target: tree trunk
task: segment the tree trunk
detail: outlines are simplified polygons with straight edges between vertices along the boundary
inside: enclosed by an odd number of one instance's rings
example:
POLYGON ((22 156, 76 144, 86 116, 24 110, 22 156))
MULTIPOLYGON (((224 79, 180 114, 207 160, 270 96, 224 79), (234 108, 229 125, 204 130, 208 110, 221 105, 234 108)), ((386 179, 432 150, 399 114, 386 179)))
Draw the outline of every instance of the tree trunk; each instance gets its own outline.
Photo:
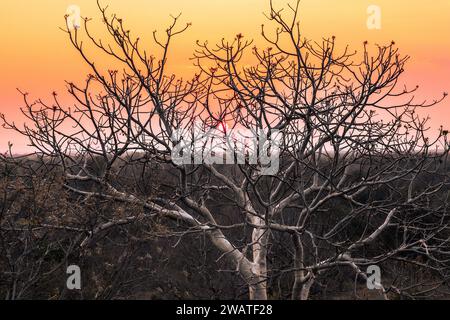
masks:
POLYGON ((252 235, 252 242, 253 264, 253 272, 255 276, 256 283, 249 287, 250 296, 250 300, 267 300, 267 247, 269 234, 268 229, 264 229, 265 220, 257 216, 252 216, 252 223, 256 226, 253 230, 252 235))
POLYGON ((298 235, 293 235, 292 239, 294 244, 295 251, 294 256, 294 269, 295 267, 294 276, 294 282, 291 297, 292 300, 308 300, 311 287, 314 282, 314 276, 311 271, 306 271, 304 261, 304 251, 300 236, 298 235))
POLYGON ((253 263, 247 259, 243 253, 237 249, 228 241, 223 233, 219 230, 214 230, 209 233, 211 239, 214 245, 221 251, 227 254, 227 256, 236 266, 240 274, 249 287, 249 300, 267 300, 266 280, 266 276, 263 276, 257 271, 264 270, 266 275, 267 271, 265 260, 259 264, 253 263))

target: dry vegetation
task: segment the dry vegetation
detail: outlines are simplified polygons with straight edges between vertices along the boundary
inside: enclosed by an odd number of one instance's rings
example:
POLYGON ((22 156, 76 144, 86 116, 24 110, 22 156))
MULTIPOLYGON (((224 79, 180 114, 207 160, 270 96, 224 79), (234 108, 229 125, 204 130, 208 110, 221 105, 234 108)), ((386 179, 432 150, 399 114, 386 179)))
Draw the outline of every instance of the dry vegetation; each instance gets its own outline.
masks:
POLYGON ((446 97, 428 102, 415 102, 415 90, 398 85, 408 60, 393 43, 382 46, 363 44, 359 53, 347 49, 338 51, 335 37, 310 41, 303 36, 298 20, 299 1, 281 11, 270 4, 267 25, 260 30, 269 47, 256 49, 242 34, 214 45, 199 42, 194 58, 198 73, 186 82, 167 72, 169 45, 191 26, 176 17, 165 33, 153 35, 157 50, 149 51, 127 29, 123 20, 99 7, 109 38, 101 41, 91 34, 89 18, 81 29, 66 28, 68 39, 93 72, 83 84, 66 83, 75 105, 63 106, 56 93, 52 101, 33 100, 23 92, 26 125, 19 126, 1 115, 5 127, 27 137, 37 153, 32 157, 2 156, 0 218, 0 293, 7 299, 43 298, 48 299, 83 298, 190 298, 311 299, 360 297, 389 299, 447 297, 450 249, 448 131, 442 128, 433 134, 417 110, 437 104, 446 97), (226 123, 231 127, 283 132, 279 148, 279 171, 270 175, 263 175, 266 164, 215 165, 207 162, 196 165, 174 163, 171 153, 182 137, 173 134, 178 128, 189 134, 195 123, 210 130, 226 123), (83 289, 77 293, 65 290, 65 266, 78 263, 83 272, 83 289), (375 293, 364 288, 369 264, 382 267, 382 288, 375 293), (102 70, 91 56, 92 49, 121 65, 121 70, 102 70), (246 54, 254 55, 254 66, 242 66, 240 60, 246 54))

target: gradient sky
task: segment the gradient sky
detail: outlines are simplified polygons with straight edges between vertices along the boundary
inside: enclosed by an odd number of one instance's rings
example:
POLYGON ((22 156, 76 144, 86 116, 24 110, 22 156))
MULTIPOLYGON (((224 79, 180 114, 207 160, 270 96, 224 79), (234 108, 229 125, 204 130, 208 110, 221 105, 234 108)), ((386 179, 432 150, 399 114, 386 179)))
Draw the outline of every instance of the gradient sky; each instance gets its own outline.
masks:
MULTIPOLYGON (((311 39, 335 35, 339 44, 349 44, 351 48, 360 49, 363 41, 367 39, 371 43, 388 43, 394 39, 403 53, 411 56, 403 82, 411 86, 420 85, 420 98, 440 98, 443 91, 450 92, 450 0, 425 1, 421 0, 302 0, 300 18, 304 35, 311 39), (382 10, 382 30, 370 30, 366 28, 367 7, 372 4, 380 6, 382 10)), ((68 6, 74 4, 80 6, 82 15, 93 18, 92 27, 101 36, 101 25, 95 0, 1 0, 0 5, 0 39, 1 43, 0 58, 0 111, 18 122, 24 121, 20 114, 21 98, 15 88, 29 92, 32 97, 50 98, 53 90, 64 93, 64 80, 79 81, 89 72, 67 41, 66 35, 58 28, 64 25, 64 15, 68 6)), ((267 12, 269 1, 263 0, 102 0, 101 4, 109 4, 109 10, 120 15, 135 35, 139 34, 143 40, 150 40, 152 31, 156 29, 163 31, 170 20, 169 15, 182 12, 182 22, 193 22, 193 27, 173 44, 170 69, 177 74, 187 75, 192 72, 192 62, 188 60, 192 53, 197 39, 214 41, 226 37, 233 37, 238 33, 243 33, 246 37, 255 39, 257 44, 262 44, 260 36, 260 25, 266 21, 263 12, 267 12)), ((433 119, 431 123, 436 129, 440 124, 450 127, 450 99, 427 111, 433 119)), ((9 140, 14 142, 18 149, 23 148, 25 141, 19 137, 0 129, 0 150, 4 150, 9 140)), ((273 1, 281 5, 287 4, 288 0, 273 1)))

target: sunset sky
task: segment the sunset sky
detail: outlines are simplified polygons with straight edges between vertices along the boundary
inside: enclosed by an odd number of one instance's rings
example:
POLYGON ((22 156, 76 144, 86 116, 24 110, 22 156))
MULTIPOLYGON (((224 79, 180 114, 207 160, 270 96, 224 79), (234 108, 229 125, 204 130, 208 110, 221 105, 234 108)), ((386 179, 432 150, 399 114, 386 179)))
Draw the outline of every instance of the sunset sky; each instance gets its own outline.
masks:
MULTIPOLYGON (((411 86, 420 85, 420 98, 439 98, 445 90, 450 92, 450 0, 425 1, 421 0, 302 0, 300 18, 304 35, 311 39, 334 35, 339 43, 359 50, 364 40, 374 43, 388 43, 394 39, 402 53, 412 56, 402 81, 411 86), (367 7, 372 4, 380 6, 382 11, 382 30, 370 30, 366 27, 367 7)), ((0 111, 17 122, 24 121, 20 114, 21 98, 15 88, 29 92, 32 97, 50 98, 52 91, 56 90, 64 96, 64 80, 81 81, 89 71, 69 44, 66 35, 58 28, 64 26, 64 15, 68 6, 73 4, 81 7, 81 15, 94 18, 91 25, 101 38, 102 28, 95 0, 2 0, 0 4, 0 37, 1 41, 0 60, 0 111)), ((263 46, 260 35, 260 25, 266 20, 262 12, 267 12, 269 1, 263 0, 101 0, 102 4, 109 5, 109 11, 121 16, 134 34, 149 42, 154 29, 163 31, 170 21, 169 15, 182 12, 182 22, 193 22, 193 27, 183 36, 178 38, 172 48, 170 69, 177 74, 188 75, 193 71, 191 57, 197 39, 211 41, 234 37, 237 33, 243 33, 246 37, 255 39, 257 44, 263 46)), ((440 124, 450 127, 450 101, 446 101, 437 107, 428 110, 436 129, 440 124)), ((27 143, 13 134, 0 129, 0 150, 4 150, 9 139, 20 149, 27 143)), ((283 7, 288 0, 274 1, 283 7)))

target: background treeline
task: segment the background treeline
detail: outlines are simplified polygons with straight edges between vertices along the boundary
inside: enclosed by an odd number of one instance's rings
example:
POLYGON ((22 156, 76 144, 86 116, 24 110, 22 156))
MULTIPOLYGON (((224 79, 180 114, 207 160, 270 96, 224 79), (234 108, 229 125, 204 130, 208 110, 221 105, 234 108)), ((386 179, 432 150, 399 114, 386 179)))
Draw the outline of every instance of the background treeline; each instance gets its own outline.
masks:
MULTIPOLYGON (((96 197, 87 198, 74 194, 64 184, 59 168, 46 159, 26 158, 19 161, 4 160, 0 172, 0 298, 5 299, 245 299, 248 295, 248 286, 236 276, 236 270, 210 243, 203 233, 184 228, 181 222, 160 223, 159 218, 140 207, 96 197), (66 267, 73 264, 79 265, 82 272, 82 291, 70 291, 66 289, 66 267), (98 232, 92 238, 90 232, 104 222, 125 219, 131 216, 140 216, 136 219, 98 232)), ((175 188, 177 181, 170 166, 136 162, 134 165, 116 169, 118 179, 116 183, 141 196, 157 197, 175 188)), ((407 287, 408 283, 422 284, 413 290, 423 291, 422 298, 427 298, 427 288, 439 287, 437 293, 433 291, 434 298, 449 298, 449 284, 421 265, 429 263, 426 256, 411 252, 408 258, 417 261, 417 265, 391 260, 381 263, 383 281, 392 281, 407 287)), ((334 269, 319 278, 311 291, 311 299, 379 299, 379 292, 367 290, 365 280, 354 276, 353 272, 344 267, 334 269)), ((291 292, 293 255, 288 234, 273 233, 269 254, 268 294, 270 299, 289 299, 291 292)), ((209 200, 221 223, 231 225, 241 220, 239 211, 234 207, 233 200, 223 196, 209 200)), ((335 201, 315 219, 313 228, 324 228, 344 218, 348 209, 344 202, 335 201)), ((375 245, 361 250, 386 250, 400 241, 401 234, 385 233, 375 245)), ((252 233, 244 226, 223 231, 237 243, 248 243, 252 233)), ((366 226, 366 221, 353 221, 340 234, 343 240, 352 238, 356 231, 366 226)), ((392 192, 381 187, 375 197, 392 197, 392 192)), ((102 163, 95 160, 88 166, 97 173, 102 170, 102 163)), ((287 209, 282 218, 286 222, 296 216, 287 209)), ((436 199, 448 197, 449 190, 448 187, 442 189, 436 199)), ((364 170, 362 166, 354 172, 354 179, 360 179, 364 170)), ((235 167, 229 167, 229 175, 239 174, 235 167)), ((396 191, 406 192, 400 182, 396 191)), ((438 175, 424 179, 441 179, 438 175)), ((405 213, 420 216, 420 212, 405 213)), ((306 243, 306 251, 313 249, 306 243)))

